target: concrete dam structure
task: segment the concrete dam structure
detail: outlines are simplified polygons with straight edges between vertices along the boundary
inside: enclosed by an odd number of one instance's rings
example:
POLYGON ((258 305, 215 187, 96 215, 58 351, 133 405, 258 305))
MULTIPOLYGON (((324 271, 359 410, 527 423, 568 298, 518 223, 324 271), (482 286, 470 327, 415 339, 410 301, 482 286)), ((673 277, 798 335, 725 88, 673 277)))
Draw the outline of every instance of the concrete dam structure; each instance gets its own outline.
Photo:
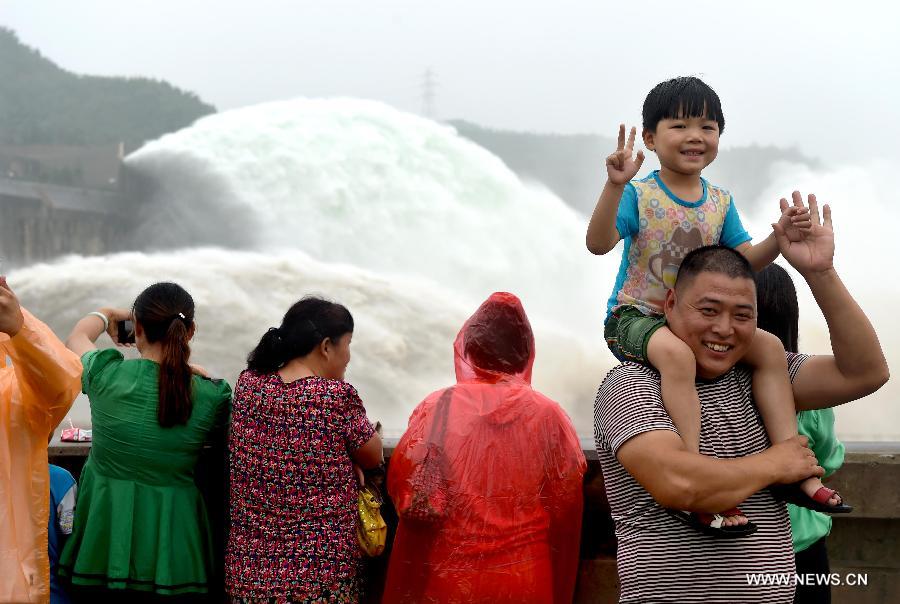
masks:
POLYGON ((124 249, 133 223, 133 212, 121 191, 83 188, 33 182, 0 177, 0 257, 5 262, 4 271, 70 254, 91 255, 104 254, 124 249))

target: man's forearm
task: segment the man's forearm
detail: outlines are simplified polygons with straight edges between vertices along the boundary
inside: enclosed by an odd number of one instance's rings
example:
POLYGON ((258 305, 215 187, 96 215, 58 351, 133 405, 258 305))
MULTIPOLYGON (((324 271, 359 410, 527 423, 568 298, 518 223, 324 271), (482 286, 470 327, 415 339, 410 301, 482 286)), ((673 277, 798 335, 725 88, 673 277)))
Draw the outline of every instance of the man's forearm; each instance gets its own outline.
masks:
POLYGON ((718 459, 686 451, 672 453, 660 469, 675 478, 672 492, 666 495, 667 501, 660 501, 656 494, 651 492, 660 504, 675 509, 715 513, 735 507, 755 493, 779 480, 777 471, 764 452, 758 454, 732 459, 718 459))
POLYGON ((618 207, 625 185, 618 185, 607 181, 602 191, 591 217, 586 234, 586 243, 588 250, 595 254, 602 255, 614 248, 620 237, 615 224, 618 207))
POLYGON ((653 497, 662 506, 677 509, 715 513, 734 507, 753 494, 773 483, 795 482, 813 475, 821 475, 823 471, 801 437, 794 437, 756 454, 730 459, 720 459, 689 452, 678 434, 667 430, 653 430, 635 436, 623 444, 616 454, 620 463, 653 497))
POLYGON ((832 352, 836 366, 843 375, 860 380, 862 384, 871 383, 872 392, 885 383, 889 375, 888 365, 875 330, 865 313, 846 288, 834 268, 804 276, 827 323, 832 347, 832 352))

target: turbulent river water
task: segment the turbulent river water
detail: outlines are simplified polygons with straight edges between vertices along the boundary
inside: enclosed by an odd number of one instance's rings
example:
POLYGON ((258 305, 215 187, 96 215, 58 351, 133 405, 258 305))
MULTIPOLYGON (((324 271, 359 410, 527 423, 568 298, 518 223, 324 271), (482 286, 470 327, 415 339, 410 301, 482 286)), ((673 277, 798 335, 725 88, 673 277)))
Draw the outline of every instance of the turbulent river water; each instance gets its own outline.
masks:
MULTIPOLYGON (((452 340, 467 316, 494 290, 512 291, 521 297, 536 332, 535 386, 565 406, 583 438, 591 435, 594 391, 614 361, 602 340, 602 322, 620 253, 594 258, 583 247, 586 219, 545 189, 523 183, 500 159, 445 126, 370 101, 298 99, 219 113, 148 144, 127 158, 127 166, 153 185, 140 206, 140 227, 130 252, 90 258, 72 257, 15 271, 9 280, 26 305, 64 336, 82 314, 103 305, 128 306, 146 284, 169 279, 186 286, 198 303, 193 360, 233 383, 257 339, 302 295, 319 294, 348 305, 357 323, 347 379, 358 387, 372 418, 382 420, 389 436, 401 434, 410 410, 430 391, 453 381, 452 340)), ((773 174, 767 196, 779 197, 801 186, 832 196, 838 233, 838 267, 877 325, 891 362, 899 333, 887 302, 898 299, 898 286, 886 269, 890 236, 886 222, 877 222, 879 200, 868 168, 817 173, 785 165, 773 174), (858 200, 877 205, 862 212, 858 200)), ((879 395, 838 410, 838 433, 851 440, 900 440, 900 417, 891 383, 879 395)), ((799 282, 802 302, 801 348, 810 352, 828 352, 827 332, 811 297, 799 282)), ((90 422, 86 400, 78 401, 71 415, 82 426, 90 422)), ((750 216, 747 221, 752 233, 766 233, 769 221, 750 216)))

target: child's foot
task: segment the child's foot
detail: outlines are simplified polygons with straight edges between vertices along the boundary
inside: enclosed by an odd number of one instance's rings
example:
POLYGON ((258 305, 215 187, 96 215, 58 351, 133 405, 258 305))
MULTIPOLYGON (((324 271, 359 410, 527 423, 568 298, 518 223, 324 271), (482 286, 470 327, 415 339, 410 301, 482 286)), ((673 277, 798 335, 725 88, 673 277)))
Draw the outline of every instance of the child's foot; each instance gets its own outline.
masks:
POLYGON ((823 513, 848 513, 852 511, 853 507, 845 503, 839 493, 824 486, 818 478, 813 477, 797 483, 786 485, 770 485, 770 491, 776 499, 823 513))
POLYGON ((696 530, 708 535, 719 538, 731 538, 747 536, 756 532, 757 528, 739 509, 735 508, 725 511, 720 514, 711 514, 700 512, 694 512, 666 509, 668 513, 684 524, 696 530))
POLYGON ((839 493, 830 489, 826 489, 828 497, 827 499, 824 498, 826 494, 819 494, 817 499, 817 493, 825 487, 821 480, 817 477, 811 477, 798 483, 803 492, 812 499, 827 506, 840 506, 843 502, 839 493))
POLYGON ((737 507, 732 509, 728 510, 718 514, 723 517, 723 526, 743 526, 749 524, 749 520, 737 507))

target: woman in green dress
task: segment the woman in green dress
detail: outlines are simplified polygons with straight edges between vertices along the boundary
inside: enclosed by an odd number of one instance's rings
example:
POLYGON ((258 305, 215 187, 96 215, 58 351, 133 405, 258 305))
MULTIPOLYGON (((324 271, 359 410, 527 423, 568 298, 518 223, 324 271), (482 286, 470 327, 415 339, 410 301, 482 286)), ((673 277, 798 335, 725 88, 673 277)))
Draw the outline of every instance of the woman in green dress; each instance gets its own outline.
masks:
POLYGON ((75 325, 66 345, 80 356, 83 364, 82 389, 90 398, 93 434, 92 450, 81 474, 73 532, 61 555, 60 574, 69 577, 75 596, 90 602, 203 601, 213 569, 212 543, 206 507, 194 481, 194 468, 202 450, 226 424, 232 390, 225 381, 209 379, 200 369, 189 365, 190 341, 195 331, 193 298, 175 283, 157 283, 147 288, 136 299, 132 311, 108 308, 88 314, 75 325), (121 321, 133 320, 134 341, 141 358, 126 360, 117 349, 97 349, 95 342, 104 331, 117 343, 121 321))

